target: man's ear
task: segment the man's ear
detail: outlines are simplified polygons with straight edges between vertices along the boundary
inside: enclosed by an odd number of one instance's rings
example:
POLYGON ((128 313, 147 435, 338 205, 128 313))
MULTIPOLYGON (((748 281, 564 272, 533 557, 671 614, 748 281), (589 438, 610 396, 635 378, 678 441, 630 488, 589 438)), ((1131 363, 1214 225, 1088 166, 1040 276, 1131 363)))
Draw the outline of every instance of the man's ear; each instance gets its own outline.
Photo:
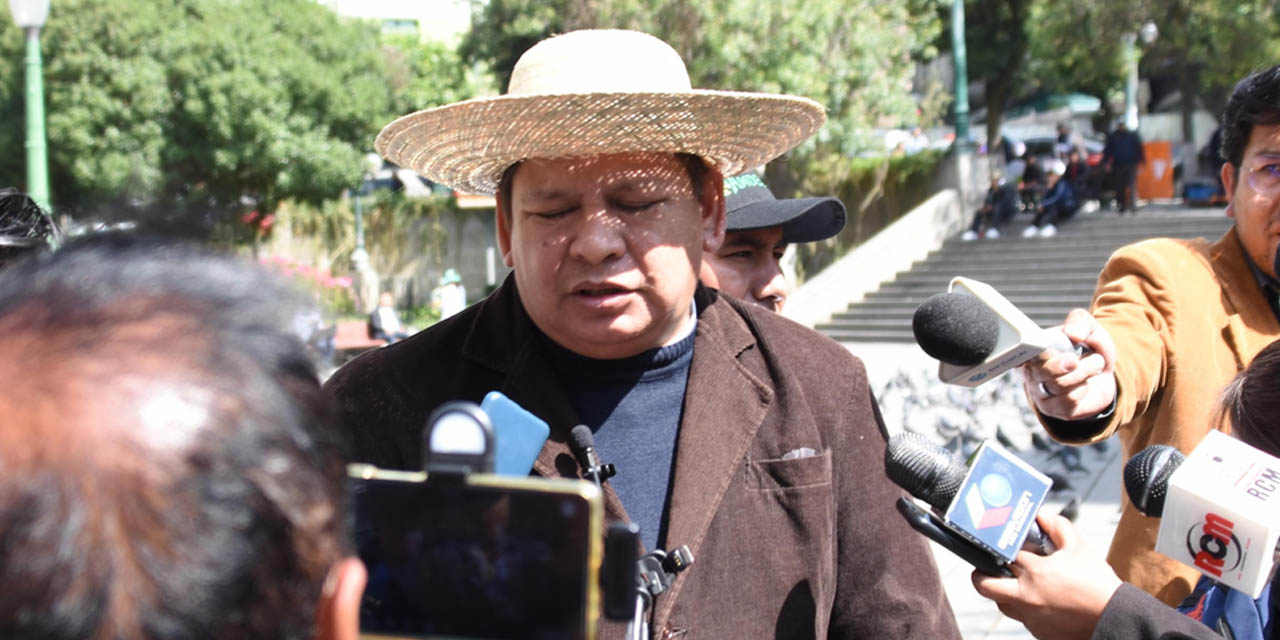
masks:
POLYGON ((362 562, 356 557, 346 557, 331 567, 322 590, 321 599, 317 608, 316 635, 317 640, 359 640, 359 616, 360 604, 367 580, 367 572, 362 562))
POLYGON ((714 253, 719 249, 725 237, 727 221, 724 198, 723 175, 717 170, 711 169, 705 178, 702 193, 699 194, 703 218, 703 253, 714 253))
POLYGON ((504 263, 509 269, 514 267, 511 255, 511 229, 512 213, 504 206, 502 197, 499 197, 495 209, 496 222, 495 226, 498 245, 504 263))
POLYGON ((1220 175, 1228 201, 1228 205, 1225 212, 1228 217, 1234 218, 1234 213, 1233 206, 1235 193, 1236 181, 1238 177, 1238 168, 1230 162, 1224 162, 1220 171, 1220 175))

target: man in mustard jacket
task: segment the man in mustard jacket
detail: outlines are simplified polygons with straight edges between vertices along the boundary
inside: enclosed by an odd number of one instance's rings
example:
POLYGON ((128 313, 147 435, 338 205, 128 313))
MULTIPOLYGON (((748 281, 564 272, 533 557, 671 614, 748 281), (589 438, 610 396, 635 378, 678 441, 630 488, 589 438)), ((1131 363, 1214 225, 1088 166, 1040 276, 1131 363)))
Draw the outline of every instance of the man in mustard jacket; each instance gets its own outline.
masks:
MULTIPOLYGON (((1073 341, 1086 344, 1096 352, 1081 359, 1066 353, 1043 358, 1025 367, 1026 390, 1051 435, 1067 443, 1084 444, 1119 434, 1128 457, 1153 443, 1168 443, 1188 453, 1215 424, 1212 413, 1221 390, 1266 345, 1280 336, 1277 301, 1277 244, 1280 239, 1280 65, 1247 77, 1236 86, 1222 117, 1224 163, 1221 176, 1231 200, 1226 212, 1236 224, 1216 242, 1154 239, 1119 249, 1101 272, 1091 313, 1078 308, 1067 316, 1064 329, 1073 341)), ((1153 551, 1159 521, 1139 514, 1127 500, 1107 559, 1121 577, 1173 605, 1187 595, 1199 574, 1153 551)))

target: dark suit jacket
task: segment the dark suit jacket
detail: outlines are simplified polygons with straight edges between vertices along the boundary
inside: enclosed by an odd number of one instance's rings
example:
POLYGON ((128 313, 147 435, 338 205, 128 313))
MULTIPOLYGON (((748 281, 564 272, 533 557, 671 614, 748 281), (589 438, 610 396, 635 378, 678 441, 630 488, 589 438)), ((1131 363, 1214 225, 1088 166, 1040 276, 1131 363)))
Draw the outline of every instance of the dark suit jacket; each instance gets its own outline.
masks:
POLYGON ((1222 640, 1221 636, 1205 625, 1181 613, 1130 584, 1124 583, 1108 602, 1092 636, 1093 640, 1222 640))
MULTIPOLYGON (((652 626, 655 638, 959 638, 958 631, 925 539, 907 526, 893 505, 902 492, 885 477, 882 425, 861 363, 838 344, 777 315, 700 289, 696 297, 699 317, 673 471, 667 540, 671 546, 688 545, 696 560, 657 601, 652 626), (783 455, 806 446, 818 455, 783 460, 783 455)), ((513 278, 486 300, 400 343, 365 354, 344 367, 327 384, 357 442, 357 459, 388 468, 420 469, 420 431, 430 410, 448 399, 479 401, 487 391, 497 389, 551 424, 551 435, 533 469, 542 476, 580 477, 565 440, 577 417, 539 345, 539 334, 520 305, 513 278)), ((615 493, 606 485, 606 515, 611 521, 627 517, 615 493)), ((622 626, 606 623, 600 637, 621 637, 622 626)))

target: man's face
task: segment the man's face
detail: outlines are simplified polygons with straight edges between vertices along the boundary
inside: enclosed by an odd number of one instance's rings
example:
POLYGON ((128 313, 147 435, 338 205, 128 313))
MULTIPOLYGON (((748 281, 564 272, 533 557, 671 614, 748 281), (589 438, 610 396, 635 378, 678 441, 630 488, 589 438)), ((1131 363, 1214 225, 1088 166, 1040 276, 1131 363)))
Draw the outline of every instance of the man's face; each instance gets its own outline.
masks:
POLYGON ((780 312, 790 289, 779 264, 787 246, 782 240, 783 232, 781 227, 728 232, 723 243, 715 253, 707 255, 702 267, 702 282, 734 297, 761 305, 775 312, 780 312))
POLYGON ((686 328, 703 253, 715 251, 724 235, 723 187, 717 173, 710 172, 702 194, 695 195, 685 164, 670 154, 613 154, 585 158, 533 159, 521 163, 511 183, 511 212, 498 211, 498 237, 505 263, 514 270, 521 301, 534 323, 555 342, 581 355, 603 359, 623 358, 669 343, 686 328))
POLYGON ((1241 166, 1237 168, 1229 163, 1223 165, 1221 174, 1224 186, 1232 198, 1226 214, 1234 219, 1239 235, 1246 250, 1256 265, 1270 276, 1276 277, 1274 262, 1277 246, 1280 241, 1280 156, 1280 125, 1254 125, 1243 155, 1241 166))

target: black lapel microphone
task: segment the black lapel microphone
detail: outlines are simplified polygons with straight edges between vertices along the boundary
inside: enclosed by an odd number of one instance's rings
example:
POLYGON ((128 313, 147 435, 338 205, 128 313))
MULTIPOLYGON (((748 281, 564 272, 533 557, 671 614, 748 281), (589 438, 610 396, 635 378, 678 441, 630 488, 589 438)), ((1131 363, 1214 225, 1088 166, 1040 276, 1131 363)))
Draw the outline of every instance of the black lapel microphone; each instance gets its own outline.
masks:
POLYGON ((593 434, 590 428, 585 425, 579 424, 571 429, 568 440, 568 444, 583 473, 584 477, 594 482, 599 488, 603 489, 603 483, 616 474, 616 470, 613 464, 602 464, 594 448, 593 441, 593 434))

